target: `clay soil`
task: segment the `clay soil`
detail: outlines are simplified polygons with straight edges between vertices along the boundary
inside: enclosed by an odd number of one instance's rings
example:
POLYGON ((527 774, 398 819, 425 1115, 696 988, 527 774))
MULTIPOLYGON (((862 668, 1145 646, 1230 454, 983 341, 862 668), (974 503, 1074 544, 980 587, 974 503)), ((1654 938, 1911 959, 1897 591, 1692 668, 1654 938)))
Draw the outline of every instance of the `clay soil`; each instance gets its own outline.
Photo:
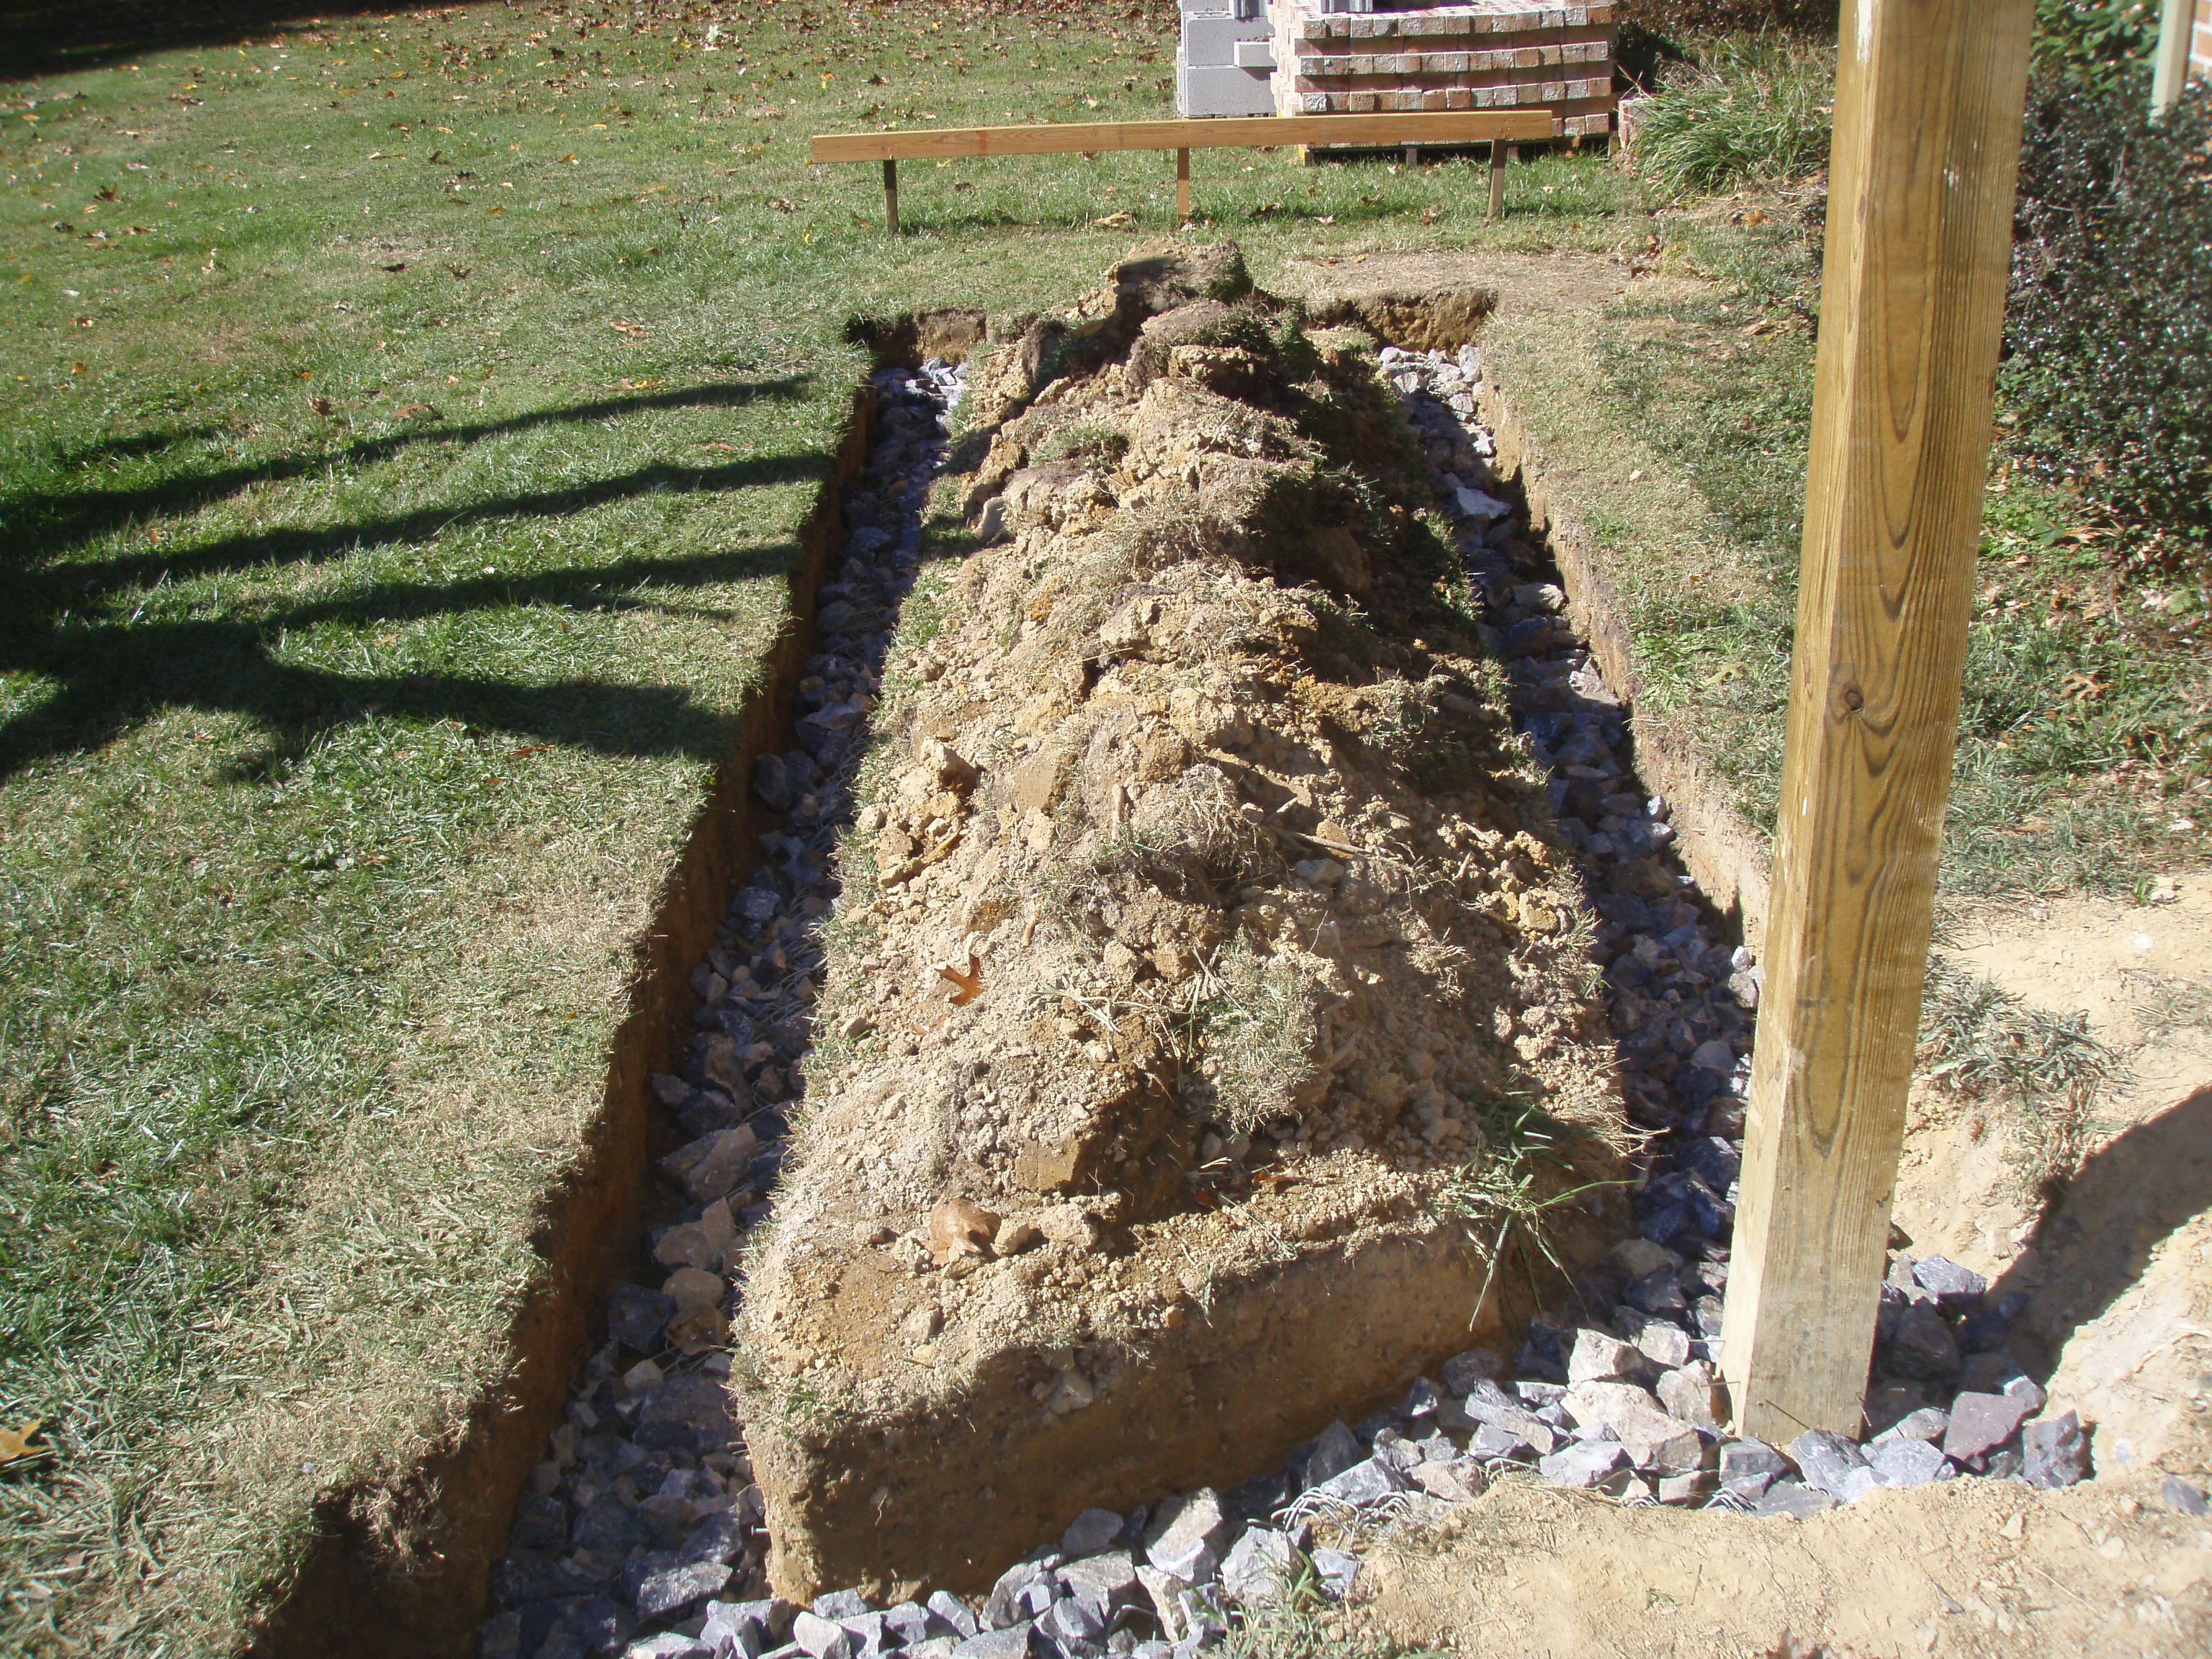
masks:
MULTIPOLYGON (((1199 1481, 1225 1487, 1531 1310, 1540 1260, 1492 1276, 1496 1183, 1528 1177, 1540 1198, 1607 1174, 1621 1109, 1585 949, 1586 902, 1455 595, 1449 550, 1425 522, 1421 470, 1362 331, 1317 329, 1249 285, 1235 257, 1146 250, 1078 306, 1011 331, 975 372, 960 473, 939 486, 944 580, 910 599, 849 843, 796 1158, 746 1298, 749 1435, 777 1547, 770 1577, 787 1595, 836 1586, 976 1588, 1093 1504, 1125 1510, 1199 1481)), ((1571 1264, 1609 1202, 1600 1188, 1553 1212, 1547 1228, 1571 1264)), ((1485 304, 1462 295, 1455 312, 1474 327, 1485 304)))

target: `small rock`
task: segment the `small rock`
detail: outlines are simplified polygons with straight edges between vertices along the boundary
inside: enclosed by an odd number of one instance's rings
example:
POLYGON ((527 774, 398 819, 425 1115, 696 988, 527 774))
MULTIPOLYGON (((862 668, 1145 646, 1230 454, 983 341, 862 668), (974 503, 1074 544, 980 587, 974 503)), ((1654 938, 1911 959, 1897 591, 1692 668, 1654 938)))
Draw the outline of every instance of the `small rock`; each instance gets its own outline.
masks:
POLYGON ((677 1182, 696 1202, 704 1203, 726 1196, 744 1182, 758 1149, 757 1137, 750 1127, 740 1125, 693 1140, 659 1160, 658 1167, 677 1182))
POLYGON ((609 1299, 608 1326, 610 1337, 627 1348, 644 1354, 659 1351, 668 1322, 677 1311, 673 1300, 659 1292, 637 1285, 617 1285, 609 1299))
POLYGON ((1542 1477, 1552 1485, 1579 1489, 1594 1487, 1626 1464, 1629 1455, 1620 1443, 1610 1442, 1578 1442, 1540 1460, 1538 1468, 1542 1477))
POLYGON ((1164 1504, 1148 1524, 1146 1534, 1146 1558, 1154 1568, 1191 1584, 1211 1578, 1230 1540, 1230 1527, 1212 1488, 1201 1488, 1164 1504))
POLYGON ((1951 1329, 1937 1306, 1931 1302, 1917 1302, 1905 1309, 1890 1345, 1889 1366, 1905 1376, 1931 1380, 1953 1375, 1960 1369, 1960 1355, 1951 1329))
POLYGON ((979 1627, 975 1614, 967 1604, 947 1591, 939 1590, 933 1593, 924 1604, 927 1611, 957 1636, 964 1640, 978 1634, 979 1627))
POLYGON ((1223 1593, 1231 1600, 1249 1608, 1279 1602, 1286 1590, 1297 1557, 1287 1535, 1268 1528, 1255 1527, 1244 1533, 1231 1548, 1221 1564, 1220 1582, 1223 1593))
POLYGON ((1941 1407, 1923 1406, 1908 1413, 1875 1437, 1875 1443, 1886 1443, 1900 1438, 1932 1442, 1942 1439, 1948 1428, 1948 1414, 1941 1407))
POLYGON ((1795 1481, 1778 1480, 1768 1487, 1754 1505, 1754 1513, 1761 1516, 1781 1516, 1803 1520, 1836 1507, 1837 1500, 1826 1492, 1795 1481))
POLYGON ((1504 1358, 1494 1351, 1485 1347, 1464 1352, 1445 1361, 1439 1372, 1443 1387, 1454 1396, 1465 1396, 1476 1382, 1493 1379, 1504 1370, 1504 1358))
POLYGON ((2069 1486, 2085 1479, 2089 1472, 2087 1439, 2076 1413, 2070 1410, 2056 1416, 2030 1423, 2021 1431, 2021 1477, 2033 1486, 2050 1489, 2069 1486))
POLYGON ((1304 1485, 1309 1488, 1317 1486, 1366 1458, 1367 1451, 1352 1432, 1340 1419, 1334 1422, 1321 1435, 1309 1455, 1303 1474, 1304 1485))
POLYGON ((1788 1449, 1806 1482, 1844 1504, 1854 1501, 1878 1484, 1858 1447, 1848 1438, 1826 1431, 1810 1430, 1798 1437, 1788 1449))
POLYGON ((1084 1510, 1065 1531, 1060 1544, 1060 1553, 1072 1559, 1090 1556, 1109 1548, 1120 1536, 1124 1526, 1124 1517, 1112 1511, 1094 1508, 1084 1510))
POLYGON ((1665 1413, 1642 1389, 1621 1382, 1589 1382, 1570 1387, 1562 1403, 1571 1419, 1578 1425, 1595 1425, 1611 1431, 1638 1468, 1668 1474, 1686 1472, 1698 1467, 1703 1454, 1696 1430, 1665 1413))
POLYGON ((1723 1444, 1717 1472, 1723 1488, 1741 1497, 1754 1499, 1788 1469, 1787 1462, 1777 1449, 1757 1439, 1744 1438, 1723 1444))
POLYGON ((1642 1281, 1660 1272, 1674 1273, 1679 1269, 1681 1259, 1674 1252, 1639 1237, 1626 1241, 1614 1248, 1607 1259, 1621 1269, 1630 1283, 1642 1281))
POLYGON ((815 1599, 811 1610, 817 1618, 836 1621, 854 1618, 869 1611, 866 1599, 859 1590, 848 1589, 828 1592, 815 1599))
POLYGON ((1425 1461, 1411 1471, 1414 1484, 1431 1496, 1450 1504, 1462 1504, 1474 1501, 1486 1489, 1487 1482, 1479 1467, 1470 1462, 1425 1461))
POLYGON ((2026 1399, 1986 1393, 1964 1392, 1955 1397, 1949 1409, 1949 1420, 1942 1447, 1945 1455, 1960 1462, 1993 1449, 2007 1442, 2034 1408, 2026 1399))
POLYGON ((2209 1504, 2206 1491, 2170 1474, 2161 1485, 2160 1497, 2166 1504, 2179 1513, 2203 1517, 2212 1510, 2212 1504, 2209 1504))
POLYGON ((1927 1438, 1900 1437, 1880 1443, 1867 1450, 1867 1463, 1883 1486, 1894 1488, 1913 1486, 1945 1478, 1949 1464, 1942 1451, 1927 1438))
POLYGON ((1694 1426, 1717 1429, 1727 1415, 1726 1403, 1710 1363, 1693 1360, 1661 1376, 1655 1390, 1662 1406, 1670 1416, 1694 1426))
POLYGON ((953 1659, 1026 1659, 1030 1650, 1031 1621, 1025 1620, 1002 1629, 986 1632, 964 1640, 953 1650, 953 1659))
POLYGON ((1637 1334, 1635 1346, 1638 1352, 1653 1364, 1671 1370, 1678 1369, 1689 1363, 1691 1357, 1690 1338, 1679 1327, 1655 1319, 1646 1322, 1637 1334))
POLYGON ((791 1632, 792 1642, 814 1659, 854 1659, 854 1649, 852 1636, 838 1624, 809 1611, 802 1611, 795 1617, 791 1632))
POLYGON ((649 1623, 671 1618, 692 1604, 720 1594, 732 1576, 730 1567, 715 1561, 687 1561, 671 1554, 653 1553, 635 1558, 626 1564, 617 1579, 617 1589, 629 1600, 640 1621, 649 1623))
POLYGON ((1958 1308, 1979 1300, 1989 1286, 1985 1277, 1944 1257, 1935 1255, 1918 1260, 1912 1267, 1913 1279, 1950 1307, 1958 1308))
POLYGON ((1310 1489, 1312 1493, 1354 1507, 1376 1501, 1403 1488, 1406 1483, 1402 1476, 1382 1459, 1371 1457, 1310 1489))
POLYGON ((1334 1599, 1342 1599, 1352 1589, 1360 1569, 1360 1564, 1357 1557, 1332 1548, 1320 1547, 1312 1551, 1310 1559, 1323 1592, 1334 1599))
POLYGON ((1707 1494, 1711 1489, 1712 1477, 1701 1471, 1658 1478, 1653 1493, 1662 1504, 1679 1504, 1690 1503, 1707 1494))
POLYGON ((1641 1363, 1637 1348, 1602 1331, 1584 1328, 1577 1332, 1567 1364, 1567 1374, 1570 1384, 1610 1380, 1633 1375, 1641 1363))
POLYGON ((1480 1425, 1469 1441, 1468 1449, 1469 1455, 1484 1460, 1497 1458, 1522 1458, 1532 1453, 1531 1443, 1527 1438, 1498 1425, 1486 1423, 1480 1425))

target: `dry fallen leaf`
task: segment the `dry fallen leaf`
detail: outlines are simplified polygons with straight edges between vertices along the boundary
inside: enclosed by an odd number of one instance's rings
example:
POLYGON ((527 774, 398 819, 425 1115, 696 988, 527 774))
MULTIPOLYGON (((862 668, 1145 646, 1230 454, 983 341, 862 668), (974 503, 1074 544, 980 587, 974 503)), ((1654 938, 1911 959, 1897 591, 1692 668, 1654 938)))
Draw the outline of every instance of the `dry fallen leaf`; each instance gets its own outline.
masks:
POLYGON ((641 325, 623 319, 612 319, 609 326, 632 337, 643 337, 649 335, 650 331, 641 325))
POLYGON ((1118 210, 1090 222, 1092 228, 1121 230, 1133 228, 1135 223, 1134 216, 1127 210, 1118 210))
MULTIPOLYGON (((0 1465, 46 1455, 52 1449, 49 1445, 30 1443, 42 1425, 44 1419, 29 1419, 13 1427, 0 1426, 0 1465)), ((994 1231, 996 1220, 994 1216, 991 1220, 994 1231)))
POLYGON ((964 974, 950 964, 940 964, 938 969, 939 976, 951 982, 958 988, 950 1000, 952 1006, 963 1006, 975 1000, 981 993, 983 982, 980 971, 980 957, 972 951, 969 955, 967 970, 964 974))
POLYGON ((400 420, 435 419, 439 417, 439 413, 434 407, 425 403, 409 403, 396 407, 393 412, 394 418, 400 420))
POLYGON ((985 1256, 998 1231, 1000 1217, 961 1195, 951 1194, 939 1200, 931 1209, 927 1223, 926 1241, 934 1265, 942 1267, 958 1256, 985 1256))

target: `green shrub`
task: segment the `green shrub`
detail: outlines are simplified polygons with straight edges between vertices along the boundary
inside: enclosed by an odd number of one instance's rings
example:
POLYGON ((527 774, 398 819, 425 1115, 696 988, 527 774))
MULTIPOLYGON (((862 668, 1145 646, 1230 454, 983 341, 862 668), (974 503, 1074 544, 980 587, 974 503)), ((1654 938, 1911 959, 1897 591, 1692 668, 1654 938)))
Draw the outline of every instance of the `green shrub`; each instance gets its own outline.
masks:
POLYGON ((2040 73, 2083 87, 2107 87, 2149 59, 2159 33, 2160 7, 2157 0, 2037 0, 2035 59, 2040 73))
POLYGON ((1711 45, 1701 64, 1678 73, 1644 105, 1633 149, 1638 166, 1649 176, 1682 192, 1717 192, 1747 180, 1778 182, 1804 177, 1826 166, 1831 141, 1833 88, 1833 51, 1771 35, 1731 37, 1711 45))
POLYGON ((1617 9, 1620 20, 1614 60, 1626 78, 1647 90, 1657 90, 1678 65, 1696 64, 1706 43, 1714 37, 1779 31, 1818 42, 1832 43, 1837 37, 1838 0, 1627 0, 1617 9))
POLYGON ((2016 220, 2003 388, 2022 420, 2016 447, 2033 466, 2077 484, 2087 501, 2118 528, 2123 554, 2136 567, 2203 576, 2212 563, 2212 89, 2198 81, 2163 121, 2147 118, 2147 76, 2136 70, 2096 90, 2057 78, 2039 82, 2030 99, 2016 220))

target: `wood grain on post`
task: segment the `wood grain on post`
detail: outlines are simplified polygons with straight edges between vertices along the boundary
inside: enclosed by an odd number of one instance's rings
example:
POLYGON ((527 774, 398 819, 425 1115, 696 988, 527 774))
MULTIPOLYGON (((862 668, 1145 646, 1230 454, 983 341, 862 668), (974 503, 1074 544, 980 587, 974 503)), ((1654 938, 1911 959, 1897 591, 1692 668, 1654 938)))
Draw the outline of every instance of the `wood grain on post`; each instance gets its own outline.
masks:
POLYGON ((885 228, 888 234, 897 235, 900 228, 898 202, 897 165, 896 159, 885 158, 882 163, 884 200, 885 228))
POLYGON ((1800 596, 1771 915, 1722 1355, 1740 1432, 1784 1444, 1808 1428, 1858 1432, 1916 1042, 1973 585, 2008 258, 2033 0, 1848 0, 1844 9, 1800 596))
POLYGON ((1187 147, 1180 147, 1176 152, 1176 217, 1178 224, 1188 220, 1191 215, 1190 168, 1190 149, 1187 147))

